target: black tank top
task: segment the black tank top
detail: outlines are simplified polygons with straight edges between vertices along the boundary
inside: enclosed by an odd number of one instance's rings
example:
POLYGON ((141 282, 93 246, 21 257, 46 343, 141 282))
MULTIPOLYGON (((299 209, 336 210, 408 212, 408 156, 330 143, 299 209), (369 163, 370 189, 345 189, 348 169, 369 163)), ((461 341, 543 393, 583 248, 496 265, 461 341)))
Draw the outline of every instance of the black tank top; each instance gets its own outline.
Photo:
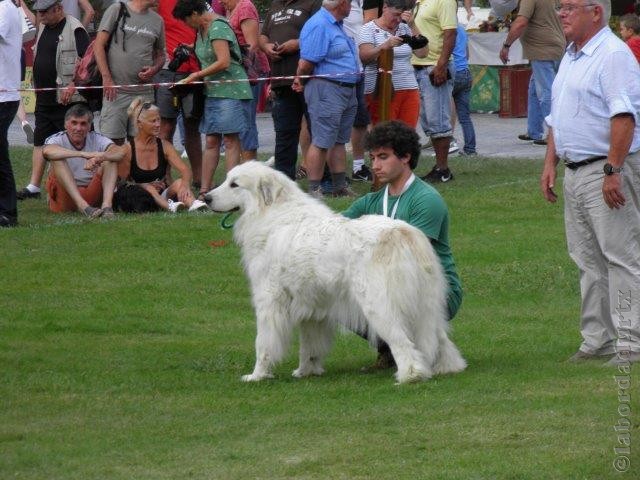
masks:
POLYGON ((130 178, 136 183, 150 183, 156 181, 164 181, 167 171, 168 163, 165 157, 162 145, 162 140, 156 137, 158 158, 158 164, 156 168, 152 170, 144 170, 139 167, 136 160, 136 155, 135 142, 132 138, 130 141, 132 155, 131 156, 130 178))

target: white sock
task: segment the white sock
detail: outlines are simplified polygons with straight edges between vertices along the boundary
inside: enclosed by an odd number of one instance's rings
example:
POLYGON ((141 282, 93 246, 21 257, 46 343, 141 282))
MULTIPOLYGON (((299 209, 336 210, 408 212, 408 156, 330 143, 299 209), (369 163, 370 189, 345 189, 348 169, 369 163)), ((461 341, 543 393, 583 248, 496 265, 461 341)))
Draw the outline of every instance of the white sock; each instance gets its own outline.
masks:
POLYGON ((353 172, 355 173, 361 169, 364 164, 364 159, 354 159, 353 162, 353 172))
POLYGON ((38 193, 41 191, 40 187, 34 185, 30 183, 25 187, 32 193, 38 193))

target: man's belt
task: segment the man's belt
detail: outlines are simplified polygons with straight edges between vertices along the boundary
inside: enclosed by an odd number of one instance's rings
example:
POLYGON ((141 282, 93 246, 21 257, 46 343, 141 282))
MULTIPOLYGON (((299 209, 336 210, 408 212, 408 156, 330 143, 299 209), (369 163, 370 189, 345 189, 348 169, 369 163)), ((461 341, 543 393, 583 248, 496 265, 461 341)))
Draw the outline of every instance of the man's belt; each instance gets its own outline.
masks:
POLYGON ((327 81, 334 84, 338 85, 342 87, 354 88, 356 84, 355 83, 345 82, 340 81, 332 79, 321 77, 316 77, 317 79, 327 81))
POLYGON ((607 156, 600 155, 602 156, 598 156, 590 157, 581 161, 576 162, 572 162, 566 159, 564 161, 565 166, 571 170, 575 170, 583 166, 593 163, 597 161, 606 159, 607 156))

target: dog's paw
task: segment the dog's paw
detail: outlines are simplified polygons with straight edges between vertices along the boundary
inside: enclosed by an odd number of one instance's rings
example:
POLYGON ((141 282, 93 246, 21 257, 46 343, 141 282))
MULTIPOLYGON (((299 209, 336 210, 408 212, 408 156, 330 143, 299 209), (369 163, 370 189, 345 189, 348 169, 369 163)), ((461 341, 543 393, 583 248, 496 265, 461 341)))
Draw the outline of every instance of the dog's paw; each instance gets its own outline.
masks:
POLYGON ((271 374, 257 374, 253 373, 251 374, 243 375, 240 379, 244 382, 257 382, 266 379, 271 379, 275 377, 271 374))
POLYGON ((306 368, 300 367, 292 372, 292 376, 296 378, 301 378, 313 375, 316 376, 320 376, 324 374, 324 369, 319 366, 314 367, 304 367, 306 368))

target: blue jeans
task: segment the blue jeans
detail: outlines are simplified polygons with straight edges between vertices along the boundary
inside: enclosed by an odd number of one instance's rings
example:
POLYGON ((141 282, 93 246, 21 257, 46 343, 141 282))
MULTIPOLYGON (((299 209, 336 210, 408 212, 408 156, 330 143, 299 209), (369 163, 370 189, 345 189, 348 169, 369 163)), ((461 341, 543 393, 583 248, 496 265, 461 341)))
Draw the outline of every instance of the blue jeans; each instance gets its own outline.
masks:
POLYGON ((449 80, 442 85, 436 87, 431 84, 428 74, 433 70, 434 66, 430 66, 420 69, 415 69, 416 78, 419 87, 421 104, 420 115, 420 122, 426 136, 434 138, 446 138, 452 136, 451 116, 451 99, 453 84, 453 80, 449 80))
POLYGON ((247 104, 245 104, 245 109, 247 113, 249 121, 249 126, 247 129, 240 133, 240 138, 242 150, 257 150, 259 146, 257 125, 256 124, 256 115, 257 107, 261 92, 265 81, 258 81, 255 85, 250 85, 253 96, 253 99, 247 104))
POLYGON ((472 85, 472 77, 469 68, 457 71, 454 80, 453 92, 452 93, 459 122, 463 132, 464 142, 463 152, 467 153, 476 153, 476 145, 475 130, 470 115, 470 96, 472 85))
POLYGON ((298 145, 301 126, 301 122, 306 110, 306 106, 303 94, 295 92, 288 86, 282 86, 273 88, 272 118, 273 118, 275 134, 275 166, 276 170, 281 171, 292 179, 295 179, 295 172, 298 154, 298 145))
POLYGON ((9 155, 8 130, 17 112, 19 101, 11 101, 7 102, 0 102, 0 215, 6 216, 10 221, 17 221, 17 202, 15 181, 9 155))
POLYGON ((544 136, 544 118, 549 115, 551 110, 551 87, 559 66, 559 61, 545 60, 531 60, 532 74, 528 89, 528 108, 527 131, 528 135, 534 139, 542 139, 544 136))

